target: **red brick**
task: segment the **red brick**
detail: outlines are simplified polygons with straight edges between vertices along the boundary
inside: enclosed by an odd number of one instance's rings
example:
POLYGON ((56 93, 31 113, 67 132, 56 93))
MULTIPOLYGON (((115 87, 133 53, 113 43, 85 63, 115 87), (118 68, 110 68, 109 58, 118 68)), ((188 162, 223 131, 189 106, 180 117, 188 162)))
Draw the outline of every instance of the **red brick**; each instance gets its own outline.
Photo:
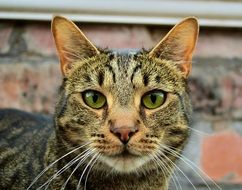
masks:
POLYGON ((10 37, 12 32, 12 24, 8 23, 6 24, 0 24, 0 53, 6 53, 8 52, 10 47, 9 40, 10 37))
POLYGON ((233 79, 229 76, 225 76, 222 78, 221 76, 220 82, 221 86, 222 104, 223 109, 229 110, 231 108, 233 101, 235 97, 234 96, 234 84, 233 79))
POLYGON ((241 34, 241 30, 237 30, 231 31, 233 30, 228 31, 230 30, 209 29, 205 30, 203 28, 200 32, 199 39, 197 46, 196 55, 200 57, 213 57, 234 58, 242 58, 242 53, 241 55, 242 49, 242 45, 241 47, 242 41, 241 34))
POLYGON ((236 183, 242 183, 242 137, 238 134, 232 131, 225 131, 208 137, 205 137, 202 144, 201 163, 202 168, 208 176, 217 181, 231 182, 236 183))
POLYGON ((32 112, 38 112, 53 113, 56 100, 57 96, 57 92, 58 88, 61 83, 61 76, 59 66, 58 64, 49 63, 35 64, 26 64, 0 64, 0 99, 0 108, 4 108, 8 107, 12 108, 16 108, 32 112))
MULTIPOLYGON (((1 83, 2 88, 2 92, 6 93, 8 95, 7 99, 8 98, 10 102, 13 101, 15 101, 18 97, 18 92, 19 86, 16 86, 17 82, 16 75, 13 75, 9 73, 7 74, 6 74, 1 83)), ((7 97, 3 98, 6 99, 6 98, 7 97)))
POLYGON ((232 76, 234 83, 234 94, 233 107, 235 108, 242 109, 242 73, 237 73, 239 74, 235 74, 232 76))
POLYGON ((90 40, 96 45, 100 47, 119 48, 135 48, 150 47, 154 45, 155 45, 146 27, 142 26, 136 26, 114 25, 97 25, 99 26, 91 25, 87 25, 83 26, 80 26, 80 27, 90 40))
POLYGON ((54 44, 53 37, 51 31, 50 24, 47 24, 49 25, 39 23, 37 26, 37 24, 27 25, 27 27, 25 29, 24 37, 27 45, 28 51, 33 52, 38 54, 49 55, 55 55, 56 53, 55 45, 54 44))
POLYGON ((237 71, 230 71, 230 73, 220 78, 219 84, 220 82, 221 96, 221 106, 223 110, 223 112, 231 112, 231 113, 234 118, 242 118, 242 78, 241 74, 234 73, 237 71))

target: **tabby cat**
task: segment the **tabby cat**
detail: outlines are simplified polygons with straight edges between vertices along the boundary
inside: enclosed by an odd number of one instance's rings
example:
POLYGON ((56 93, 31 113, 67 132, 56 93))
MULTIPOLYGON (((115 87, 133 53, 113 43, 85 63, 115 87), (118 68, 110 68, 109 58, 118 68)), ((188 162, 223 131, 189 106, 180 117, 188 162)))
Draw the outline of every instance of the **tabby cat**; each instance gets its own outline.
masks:
POLYGON ((150 51, 145 50, 121 52, 98 48, 93 45, 74 23, 64 17, 56 16, 52 22, 52 30, 59 56, 63 79, 53 119, 16 110, 7 109, 0 111, 0 164, 1 174, 0 189, 47 189, 56 190, 73 189, 82 190, 86 189, 95 190, 167 190, 169 181, 178 156, 182 150, 189 136, 189 126, 191 114, 191 107, 188 93, 187 78, 191 70, 192 55, 195 47, 198 35, 198 23, 196 19, 191 17, 185 19, 172 28, 170 32, 150 51))

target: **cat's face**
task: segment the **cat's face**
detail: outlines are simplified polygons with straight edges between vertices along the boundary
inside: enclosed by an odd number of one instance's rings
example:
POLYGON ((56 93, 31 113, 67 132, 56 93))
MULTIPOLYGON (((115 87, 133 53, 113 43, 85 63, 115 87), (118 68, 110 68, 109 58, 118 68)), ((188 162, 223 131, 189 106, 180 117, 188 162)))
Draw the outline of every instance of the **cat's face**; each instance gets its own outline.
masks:
POLYGON ((115 171, 128 173, 136 171, 142 168, 155 168, 157 160, 162 158, 164 163, 169 161, 166 147, 181 150, 188 136, 188 127, 191 110, 187 90, 186 79, 190 71, 192 53, 194 49, 198 32, 197 21, 193 18, 189 18, 176 25, 166 37, 151 51, 129 52, 118 52, 97 49, 72 22, 61 17, 55 17, 52 28, 61 62, 61 67, 64 77, 60 99, 57 106, 56 113, 57 133, 67 146, 73 147, 87 143, 86 150, 91 149, 93 154, 99 155, 99 159, 108 169, 112 168, 115 171))

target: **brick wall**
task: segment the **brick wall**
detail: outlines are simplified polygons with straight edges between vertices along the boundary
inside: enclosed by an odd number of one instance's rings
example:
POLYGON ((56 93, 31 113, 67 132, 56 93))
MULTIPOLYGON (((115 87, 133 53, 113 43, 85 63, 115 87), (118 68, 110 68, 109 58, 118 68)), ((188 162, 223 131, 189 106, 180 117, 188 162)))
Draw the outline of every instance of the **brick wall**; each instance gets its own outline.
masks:
MULTIPOLYGON (((193 70, 190 79, 191 96, 194 107, 193 132, 190 141, 183 154, 196 164, 203 172, 199 174, 203 176, 206 180, 209 177, 220 183, 223 189, 241 189, 242 179, 242 44, 242 29, 226 29, 202 28, 201 31, 193 66, 193 70)), ((56 93, 61 80, 61 76, 55 49, 50 31, 50 23, 44 22, 26 22, 0 21, 0 107, 3 108, 9 107, 21 109, 33 112, 49 113, 53 113, 56 97, 56 93)), ((119 48, 139 48, 141 47, 150 48, 157 43, 162 36, 169 30, 169 27, 134 25, 79 24, 86 35, 97 45, 102 47, 119 48)), ((198 174, 198 169, 192 165, 188 166, 188 161, 185 160, 180 162, 180 166, 185 172, 189 179, 201 189, 207 189, 202 180, 198 174)), ((183 186, 187 189, 192 188, 187 179, 178 170, 177 175, 183 186)))

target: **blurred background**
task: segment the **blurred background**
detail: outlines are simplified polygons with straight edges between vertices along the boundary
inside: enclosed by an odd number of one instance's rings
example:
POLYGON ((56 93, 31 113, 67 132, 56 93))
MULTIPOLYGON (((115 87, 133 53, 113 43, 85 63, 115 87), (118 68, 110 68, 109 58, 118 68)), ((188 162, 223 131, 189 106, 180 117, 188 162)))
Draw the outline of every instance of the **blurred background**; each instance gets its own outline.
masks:
POLYGON ((188 16, 195 16, 199 19, 201 27, 199 39, 193 62, 193 68, 189 83, 191 90, 191 97, 194 108, 193 125, 192 135, 189 143, 184 152, 185 158, 178 163, 183 172, 177 170, 170 189, 182 189, 186 190, 195 189, 209 189, 206 183, 213 189, 219 189, 211 180, 215 181, 225 190, 242 190, 242 184, 242 0, 221 1, 205 0, 198 1, 186 0, 74 0, 43 0, 39 1, 23 0, 0 0, 0 108, 15 108, 32 112, 47 114, 53 114, 58 88, 61 82, 61 74, 50 28, 50 22, 53 15, 62 15, 74 20, 92 42, 100 47, 119 48, 152 48, 169 30, 175 23, 188 16))

